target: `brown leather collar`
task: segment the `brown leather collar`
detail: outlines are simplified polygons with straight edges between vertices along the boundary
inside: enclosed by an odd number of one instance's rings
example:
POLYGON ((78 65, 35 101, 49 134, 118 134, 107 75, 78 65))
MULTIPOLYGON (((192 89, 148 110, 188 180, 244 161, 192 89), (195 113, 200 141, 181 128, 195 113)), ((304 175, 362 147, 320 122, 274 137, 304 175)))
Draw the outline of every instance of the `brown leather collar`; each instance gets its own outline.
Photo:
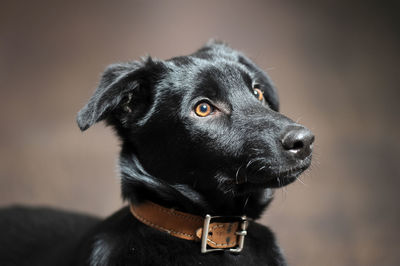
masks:
POLYGON ((130 204, 130 212, 140 221, 149 226, 165 232, 176 237, 188 240, 201 241, 201 253, 218 250, 227 250, 231 252, 239 252, 243 249, 244 238, 247 233, 248 221, 247 216, 214 216, 206 215, 205 218, 198 216, 163 207, 152 202, 146 202, 139 204, 130 204), (219 220, 223 219, 225 222, 211 222, 212 219, 219 220), (207 249, 208 244, 212 249, 207 249))

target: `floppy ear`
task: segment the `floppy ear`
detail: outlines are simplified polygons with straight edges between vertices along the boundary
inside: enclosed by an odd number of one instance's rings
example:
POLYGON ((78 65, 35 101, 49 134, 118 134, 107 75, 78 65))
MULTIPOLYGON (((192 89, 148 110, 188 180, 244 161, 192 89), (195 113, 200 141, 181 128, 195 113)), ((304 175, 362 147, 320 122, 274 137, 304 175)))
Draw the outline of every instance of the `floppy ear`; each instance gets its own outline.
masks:
MULTIPOLYGON (((87 129, 94 124, 106 118, 110 113, 113 110, 121 103, 122 99, 125 99, 130 92, 132 92, 139 87, 139 77, 143 71, 146 63, 135 61, 128 63, 114 64, 107 67, 103 74, 99 85, 88 102, 79 112, 77 116, 77 121, 79 128, 83 131, 87 129)), ((150 57, 147 62, 151 61, 150 57)))

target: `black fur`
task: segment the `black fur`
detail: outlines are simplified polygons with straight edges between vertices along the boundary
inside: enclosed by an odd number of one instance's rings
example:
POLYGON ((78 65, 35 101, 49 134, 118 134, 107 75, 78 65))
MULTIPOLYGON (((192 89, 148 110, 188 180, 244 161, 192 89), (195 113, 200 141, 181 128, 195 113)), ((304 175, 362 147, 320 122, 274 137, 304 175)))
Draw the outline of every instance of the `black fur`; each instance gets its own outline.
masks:
MULTIPOLYGON (((164 206, 199 215, 246 215, 254 219, 258 218, 272 199, 273 189, 291 183, 311 162, 311 148, 307 148, 301 158, 282 146, 283 140, 294 128, 312 136, 307 130, 279 113, 279 103, 275 89, 266 74, 244 55, 221 43, 211 42, 192 55, 177 57, 165 61, 148 58, 144 60, 112 65, 106 69, 96 91, 88 103, 78 114, 77 121, 82 131, 99 121, 104 120, 115 129, 122 142, 120 162, 122 197, 127 201, 138 203, 148 199, 164 206), (196 104, 207 101, 214 109, 210 116, 198 117, 194 111, 196 104), (263 91, 264 98, 261 102, 254 94, 255 87, 263 91)), ((200 243, 176 238, 142 224, 125 208, 103 221, 88 217, 48 210, 10 209, 0 211, 0 221, 2 236, 0 240, 0 265, 286 265, 270 229, 251 221, 243 250, 238 256, 227 252, 200 254, 200 243)))

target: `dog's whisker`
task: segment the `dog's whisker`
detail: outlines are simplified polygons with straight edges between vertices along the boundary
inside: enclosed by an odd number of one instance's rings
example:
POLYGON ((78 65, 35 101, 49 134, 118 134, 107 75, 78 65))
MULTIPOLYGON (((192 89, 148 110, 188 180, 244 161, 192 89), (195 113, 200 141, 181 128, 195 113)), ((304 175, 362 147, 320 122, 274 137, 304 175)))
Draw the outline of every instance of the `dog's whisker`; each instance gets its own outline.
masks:
POLYGON ((307 184, 302 181, 299 177, 296 177, 296 178, 299 182, 305 186, 307 186, 307 184))
POLYGON ((281 198, 284 202, 286 199, 287 192, 286 191, 286 187, 282 186, 281 186, 279 190, 280 190, 281 198))
POLYGON ((276 69, 276 67, 270 67, 266 68, 266 71, 271 71, 276 69))
POLYGON ((283 188, 282 186, 283 193, 285 197, 284 199, 286 199, 287 193, 287 188, 285 185, 283 188))
POLYGON ((247 197, 244 204, 243 209, 244 212, 245 208, 247 205, 250 195, 248 196, 247 197))
POLYGON ((253 163, 255 159, 251 159, 251 161, 250 159, 245 168, 247 170, 248 167, 253 163))
POLYGON ((239 172, 242 167, 242 166, 241 164, 236 172, 235 178, 236 182, 236 184, 239 184, 238 178, 239 172))
POLYGON ((265 164, 264 166, 261 166, 256 172, 262 171, 262 170, 266 168, 265 164))
POLYGON ((247 170, 249 166, 254 163, 259 161, 263 161, 265 159, 263 158, 254 158, 252 159, 247 163, 246 168, 247 170))

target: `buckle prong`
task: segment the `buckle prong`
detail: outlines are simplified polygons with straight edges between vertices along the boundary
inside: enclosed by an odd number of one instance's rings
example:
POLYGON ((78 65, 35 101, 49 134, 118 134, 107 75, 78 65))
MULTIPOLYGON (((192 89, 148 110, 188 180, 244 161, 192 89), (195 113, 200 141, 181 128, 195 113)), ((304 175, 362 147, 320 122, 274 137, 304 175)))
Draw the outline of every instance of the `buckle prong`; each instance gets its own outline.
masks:
POLYGON ((211 216, 207 214, 205 217, 203 226, 201 242, 201 253, 206 253, 216 251, 226 251, 224 250, 234 253, 239 253, 242 251, 244 244, 244 239, 247 234, 248 220, 249 219, 245 216, 228 216, 230 217, 222 216, 211 216), (219 248, 215 248, 207 249, 207 245, 209 230, 209 226, 212 219, 216 218, 233 218, 238 219, 240 223, 239 228, 240 226, 239 231, 235 233, 238 237, 238 244, 235 248, 225 249, 219 248))

